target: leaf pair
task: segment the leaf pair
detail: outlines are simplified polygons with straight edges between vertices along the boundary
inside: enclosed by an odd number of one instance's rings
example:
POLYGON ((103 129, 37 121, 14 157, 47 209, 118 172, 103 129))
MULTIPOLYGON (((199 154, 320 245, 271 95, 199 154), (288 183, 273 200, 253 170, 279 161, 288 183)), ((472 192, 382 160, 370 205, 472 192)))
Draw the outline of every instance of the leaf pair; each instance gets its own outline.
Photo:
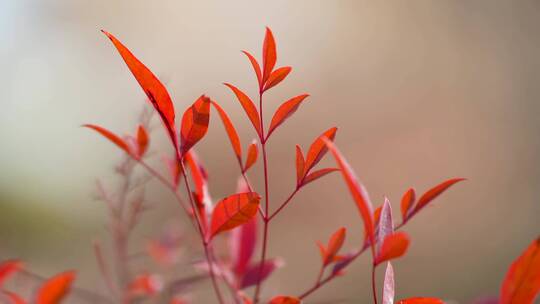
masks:
MULTIPOLYGON (((388 261, 387 266, 385 273, 383 289, 383 293, 382 304, 394 304, 395 288, 395 284, 394 271, 391 263, 388 261)), ((444 301, 436 298, 422 297, 416 297, 400 300, 396 303, 401 304, 444 304, 444 301)))
POLYGON ((401 210, 402 218, 404 223, 426 206, 437 197, 453 185, 461 181, 466 180, 463 178, 454 178, 445 181, 437 185, 424 193, 416 203, 415 198, 416 200, 415 190, 412 188, 408 189, 404 194, 401 201, 401 210))
POLYGON ((375 253, 376 251, 376 256, 374 264, 376 266, 383 262, 403 256, 406 252, 410 243, 409 236, 403 232, 394 233, 394 228, 392 210, 389 200, 385 197, 385 200, 383 204, 375 213, 375 221, 377 229, 376 246, 375 253))
POLYGON ((324 141, 326 139, 333 141, 338 128, 334 127, 325 131, 318 137, 315 140, 311 145, 305 158, 300 146, 296 145, 296 167, 297 187, 305 185, 330 173, 339 170, 335 168, 326 168, 311 172, 314 166, 316 166, 328 151, 324 141))
POLYGON ((82 126, 94 130, 109 140, 125 152, 130 155, 137 159, 142 158, 148 149, 149 143, 149 137, 147 132, 143 125, 138 126, 136 138, 129 136, 125 136, 125 140, 121 138, 112 132, 104 128, 97 125, 90 124, 86 124, 82 126))
POLYGON ((324 268, 328 265, 333 262, 339 261, 343 259, 343 256, 338 255, 338 254, 344 243, 346 236, 346 228, 341 227, 332 235, 326 248, 322 243, 318 242, 319 249, 320 249, 323 266, 324 268))

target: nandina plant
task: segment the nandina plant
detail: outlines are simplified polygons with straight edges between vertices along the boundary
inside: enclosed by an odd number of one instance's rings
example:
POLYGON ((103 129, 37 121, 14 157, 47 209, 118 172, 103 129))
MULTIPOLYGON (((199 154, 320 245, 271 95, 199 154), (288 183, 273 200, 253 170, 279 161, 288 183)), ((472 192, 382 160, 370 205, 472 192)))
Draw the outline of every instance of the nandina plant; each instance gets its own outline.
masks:
MULTIPOLYGON (((262 50, 262 65, 250 52, 244 51, 256 75, 258 95, 250 97, 235 85, 224 83, 244 110, 257 138, 248 145, 244 155, 242 142, 230 118, 217 101, 201 94, 184 112, 179 124, 176 119, 174 104, 166 88, 150 70, 139 60, 113 34, 103 31, 113 44, 143 90, 151 106, 161 121, 174 153, 163 158, 169 174, 164 176, 147 162, 151 136, 148 127, 151 114, 144 112, 134 135, 119 136, 105 128, 92 124, 83 125, 105 137, 124 153, 125 159, 116 167, 121 181, 119 189, 111 190, 98 181, 99 199, 105 202, 109 210, 112 254, 106 254, 100 242, 96 240, 94 247, 98 265, 109 292, 108 298, 82 290, 94 302, 123 303, 137 303, 147 300, 163 303, 188 303, 193 287, 206 278, 210 279, 217 303, 256 303, 289 304, 300 303, 327 284, 343 275, 349 266, 364 253, 369 252, 371 263, 371 282, 373 303, 395 303, 395 274, 390 261, 404 256, 411 242, 409 234, 400 230, 436 198, 464 178, 450 178, 425 191, 418 198, 413 187, 403 194, 400 206, 401 220, 396 225, 390 202, 386 198, 381 206, 375 208, 366 190, 334 142, 338 128, 331 127, 316 137, 305 154, 297 144, 295 159, 296 182, 291 185, 290 193, 283 202, 272 200, 269 176, 270 165, 268 161, 267 148, 271 138, 310 96, 305 93, 295 96, 282 103, 273 115, 268 125, 265 120, 265 99, 273 87, 282 83, 292 71, 290 66, 277 67, 277 49, 273 33, 267 27, 262 50), (326 242, 317 242, 322 260, 314 269, 318 273, 313 280, 309 280, 303 292, 296 295, 276 295, 266 298, 261 296, 267 278, 283 264, 280 258, 268 256, 268 243, 280 241, 270 236, 269 228, 275 218, 284 212, 295 196, 310 184, 338 170, 348 188, 364 226, 363 241, 356 250, 347 253, 342 250, 348 233, 345 228, 339 226, 326 242), (167 278, 159 273, 137 269, 131 265, 128 241, 145 208, 144 186, 148 178, 134 178, 134 169, 138 165, 173 194, 180 208, 185 212, 202 252, 202 260, 190 263, 189 267, 194 267, 202 274, 190 277, 167 278), (210 195, 207 172, 194 149, 207 133, 213 109, 217 113, 228 137, 238 165, 238 189, 214 203, 210 195), (229 255, 217 251, 216 238, 228 237, 229 255), (329 153, 335 159, 336 167, 319 168, 318 163, 329 153), (261 174, 264 182, 262 189, 257 189, 250 183, 248 175, 261 174), (382 286, 378 286, 375 274, 380 265, 386 268, 382 286), (258 161, 262 161, 262 172, 253 172, 252 167, 258 161), (255 256, 257 240, 261 241, 260 256, 255 256)), ((500 296, 487 299, 485 303, 532 303, 540 290, 540 239, 534 241, 511 266, 503 282, 500 296)), ((58 303, 72 290, 76 272, 68 271, 44 281, 29 301, 38 303, 58 303)), ((157 262, 169 266, 177 262, 175 251, 181 246, 177 236, 165 233, 149 242, 146 254, 157 262)), ((27 303, 23 297, 2 287, 2 282, 15 273, 25 271, 20 260, 9 260, 0 265, 0 287, 9 303, 27 303)), ((433 297, 414 297, 396 302, 413 304, 444 303, 441 299, 433 297)))

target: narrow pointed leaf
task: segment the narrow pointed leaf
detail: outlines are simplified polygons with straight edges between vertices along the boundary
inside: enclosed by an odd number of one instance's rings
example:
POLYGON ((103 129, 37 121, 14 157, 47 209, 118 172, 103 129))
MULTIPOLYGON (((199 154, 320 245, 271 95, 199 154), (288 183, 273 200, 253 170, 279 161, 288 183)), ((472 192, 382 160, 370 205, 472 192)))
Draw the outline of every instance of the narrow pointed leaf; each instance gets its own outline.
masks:
POLYGON ((277 269, 283 266, 283 261, 279 259, 272 259, 266 260, 263 264, 261 269, 259 263, 255 263, 251 265, 247 268, 245 273, 240 283, 240 288, 243 289, 254 285, 265 280, 277 269))
POLYGON ((330 140, 323 138, 323 144, 327 144, 326 145, 333 155, 352 196, 359 210, 364 223, 364 228, 372 245, 374 242, 374 228, 373 209, 371 201, 365 188, 358 180, 350 166, 337 148, 330 140))
POLYGON ((261 129, 261 125, 258 111, 253 102, 248 96, 236 87, 230 84, 226 83, 224 84, 229 87, 234 93, 244 109, 247 115, 256 131, 259 136, 262 134, 261 129))
POLYGON ((450 179, 434 187, 423 194, 418 201, 416 205, 414 210, 411 215, 415 214, 427 205, 433 200, 454 184, 461 181, 466 180, 463 178, 453 178, 455 179, 450 179))
POLYGON ((379 265, 380 263, 394 259, 403 256, 406 252, 409 246, 410 242, 409 236, 404 232, 397 232, 387 236, 384 240, 382 247, 375 260, 375 265, 379 265))
POLYGON ((178 145, 177 141, 175 125, 175 113, 173 104, 170 96, 165 87, 153 73, 140 61, 117 39, 111 34, 102 30, 102 31, 112 42, 136 79, 148 97, 150 101, 160 116, 176 149, 178 145))
POLYGON ((389 262, 388 261, 385 273, 383 289, 382 302, 382 304, 394 304, 395 288, 394 271, 391 263, 389 262))
POLYGON ((272 31, 267 27, 264 41, 263 46, 263 79, 262 83, 265 84, 267 80, 272 72, 277 60, 277 56, 276 45, 274 37, 272 31))
POLYGON ((258 156, 258 150, 256 141, 254 141, 249 145, 247 154, 246 163, 244 167, 243 171, 246 172, 254 165, 257 160, 258 156))
POLYGON ((115 134, 108 130, 99 126, 90 124, 86 124, 82 126, 88 128, 89 128, 94 130, 101 134, 101 135, 105 137, 116 145, 121 149, 127 153, 132 155, 132 153, 128 145, 123 139, 119 137, 115 134))
POLYGON ((257 235, 257 218, 254 217, 237 229, 231 230, 230 243, 232 263, 232 267, 235 274, 240 277, 245 274, 255 250, 257 235))
POLYGON ((335 172, 340 170, 337 168, 325 168, 313 172, 304 178, 302 185, 306 185, 330 173, 335 172))
POLYGON ((212 100, 212 104, 217 111, 222 121, 230 141, 236 156, 240 163, 242 163, 242 151, 240 139, 236 130, 230 119, 225 111, 221 107, 217 102, 213 101, 212 100))
POLYGON ((527 303, 532 303, 540 291, 540 236, 529 245, 529 246, 511 265, 506 275, 502 285, 500 297, 500 304, 527 303))
POLYGON ((329 241, 328 245, 325 251, 325 256, 323 260, 323 265, 326 265, 325 266, 329 264, 333 261, 335 256, 339 253, 339 251, 343 245, 346 235, 346 228, 342 227, 336 231, 331 237, 329 241))
POLYGON ((212 208, 212 200, 209 193, 206 172, 204 168, 201 163, 200 163, 194 150, 192 150, 185 154, 185 160, 190 170, 192 179, 195 186, 194 195, 195 200, 198 208, 198 213, 201 218, 202 226, 206 231, 207 225, 207 216, 212 208))
POLYGON ((255 57, 250 54, 250 53, 246 51, 242 51, 248 58, 250 61, 255 72, 260 89, 262 86, 262 74, 260 66, 255 57))
POLYGON ((394 229, 391 206, 389 201, 385 196, 385 201, 382 207, 380 217, 378 228, 377 239, 377 253, 380 254, 382 245, 387 236, 394 233, 394 229))
POLYGON ((406 222, 407 219, 415 201, 416 197, 414 188, 409 188, 404 194, 401 200, 401 208, 402 222, 406 222))
POLYGON ((147 132, 143 125, 139 125, 137 132, 137 140, 138 152, 138 156, 141 157, 145 154, 148 148, 149 142, 149 137, 147 132))
POLYGON ((268 138, 275 129, 280 125, 297 110, 300 105, 309 95, 307 94, 303 94, 292 98, 282 104, 276 111, 272 118, 267 137, 268 138))
POLYGON ((22 269, 23 263, 19 260, 15 259, 13 260, 9 260, 5 261, 0 264, 0 289, 2 288, 3 284, 7 279, 18 271, 22 269))
POLYGON ((269 90, 271 88, 275 86, 285 79, 288 75, 291 72, 292 68, 288 66, 284 67, 282 67, 277 69, 270 74, 265 84, 263 91, 269 90))
POLYGON ((437 298, 419 297, 414 297, 416 298, 412 298, 400 300, 397 304, 444 304, 445 302, 437 298))
POLYGON ((76 275, 74 271, 66 271, 55 276, 49 279, 42 284, 36 293, 36 297, 35 304, 56 304, 60 303, 65 296, 69 293, 73 282, 75 279, 76 275))
POLYGON ((300 184, 305 175, 304 174, 305 162, 304 158, 303 153, 300 146, 296 144, 296 163, 295 161, 296 167, 297 185, 301 185, 300 184))
POLYGON ((301 300, 295 297, 289 296, 277 296, 273 298, 272 298, 269 304, 300 304, 301 302, 301 300))
POLYGON ((322 158, 326 153, 328 149, 324 143, 324 138, 328 138, 331 142, 334 140, 337 129, 334 127, 329 129, 319 136, 311 145, 306 157, 305 174, 309 173, 309 172, 322 158))
POLYGON ((202 94, 193 104, 193 105, 186 110, 182 118, 181 135, 181 145, 180 150, 182 155, 191 149, 196 143, 202 139, 207 132, 210 118, 210 106, 211 100, 202 94))
POLYGON ((260 201, 260 195, 254 192, 249 192, 247 193, 241 193, 232 195, 218 202, 212 214, 210 236, 209 234, 209 239, 213 238, 216 235, 221 232, 233 229, 247 222, 257 214, 260 201))

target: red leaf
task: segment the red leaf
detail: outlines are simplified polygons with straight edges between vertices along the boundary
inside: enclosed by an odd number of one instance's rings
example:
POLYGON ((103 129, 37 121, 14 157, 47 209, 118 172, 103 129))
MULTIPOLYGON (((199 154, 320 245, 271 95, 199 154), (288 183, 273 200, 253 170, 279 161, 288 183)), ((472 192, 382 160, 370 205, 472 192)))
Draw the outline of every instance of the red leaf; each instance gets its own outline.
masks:
POLYGON ((271 135, 271 133, 289 117, 297 110, 303 100, 309 96, 308 94, 303 94, 292 98, 282 104, 276 111, 272 118, 270 126, 268 131, 267 138, 271 135))
POLYGON ((231 230, 230 245, 233 270, 238 277, 242 277, 245 273, 255 250, 257 235, 257 218, 253 216, 253 218, 237 229, 231 230))
POLYGON ((401 200, 401 207, 402 221, 405 223, 408 218, 410 211, 413 206, 416 197, 414 188, 409 188, 404 194, 401 200))
POLYGON ((385 238, 380 251, 377 256, 375 260, 375 265, 378 265, 383 262, 400 257, 405 254, 409 246, 410 242, 409 236, 404 232, 396 232, 396 233, 389 235, 385 238))
POLYGON ((23 265, 22 261, 18 260, 14 259, 16 260, 9 260, 5 261, 0 264, 0 290, 3 285, 4 282, 11 276, 21 269, 23 265))
POLYGON ((391 206, 389 201, 385 196, 385 201, 382 207, 380 217, 378 228, 376 252, 380 254, 383 243, 387 236, 394 233, 394 228, 392 216, 392 211, 391 206))
POLYGON ((152 296, 157 294, 163 289, 164 285, 163 281, 160 276, 153 274, 143 274, 136 276, 133 280, 129 285, 128 289, 130 294, 136 296, 152 296))
POLYGON ((36 294, 36 304, 56 304, 60 303, 63 298, 70 292, 71 286, 75 279, 76 275, 74 271, 66 271, 55 276, 51 278, 44 282, 38 290, 36 294))
POLYGON ((130 149, 127 143, 122 139, 113 133, 106 129, 96 125, 88 124, 86 124, 82 127, 86 127, 94 130, 101 134, 127 153, 132 154, 130 149))
POLYGON ((212 104, 216 110, 217 110, 222 121, 234 151, 236 156, 240 163, 242 163, 242 152, 240 139, 236 130, 230 119, 224 110, 220 107, 218 103, 212 100, 212 104))
POLYGON ((465 180, 464 178, 453 178, 455 179, 450 179, 434 187, 423 194, 418 201, 413 211, 410 216, 414 215, 415 214, 428 204, 434 199, 441 194, 451 186, 458 182, 465 180))
POLYGON ((296 171, 297 181, 297 185, 300 185, 304 176, 305 162, 304 158, 303 153, 300 146, 296 144, 296 171))
POLYGON ((272 260, 267 260, 263 263, 261 272, 260 264, 256 263, 250 266, 246 271, 240 283, 240 288, 243 289, 254 285, 261 281, 261 282, 268 278, 274 271, 282 266, 283 262, 279 259, 270 259, 272 260))
POLYGON ((139 125, 137 133, 138 154, 139 157, 142 157, 146 152, 148 148, 149 142, 149 137, 147 132, 143 125, 139 125))
POLYGON ((247 156, 246 163, 243 170, 245 172, 247 172, 256 161, 258 157, 258 150, 256 141, 253 141, 249 146, 247 156))
POLYGON ((325 266, 329 264, 334 261, 334 259, 343 245, 346 235, 346 228, 342 227, 336 231, 331 237, 329 241, 328 246, 324 251, 323 265, 325 266))
POLYGON ((199 141, 203 138, 207 131, 210 118, 210 106, 211 100, 203 95, 194 102, 192 106, 185 111, 182 118, 181 135, 180 137, 181 141, 181 145, 180 149, 182 156, 199 141))
POLYGON ((435 298, 415 297, 416 298, 412 298, 401 300, 396 304, 444 304, 445 302, 439 299, 435 298))
POLYGON ((253 102, 247 95, 237 88, 231 84, 225 83, 225 85, 229 87, 234 93, 244 109, 256 131, 260 138, 262 134, 261 129, 261 125, 258 111, 253 102))
POLYGON ((500 297, 500 304, 521 303, 532 303, 535 298, 540 291, 540 236, 529 245, 529 246, 511 265, 506 275, 502 285, 500 297))
POLYGON ((165 87, 153 73, 141 62, 118 40, 111 34, 103 30, 102 31, 112 42, 120 54, 130 70, 148 97, 150 101, 160 116, 176 149, 178 147, 176 135, 175 122, 175 113, 173 104, 170 96, 165 87))
POLYGON ((382 300, 382 304, 393 304, 394 302, 395 288, 394 277, 394 273, 392 265, 389 261, 387 265, 387 267, 385 273, 383 289, 382 300))
POLYGON ((328 138, 330 141, 334 140, 337 129, 334 127, 329 129, 319 136, 312 144, 307 154, 304 173, 307 174, 322 158, 327 152, 327 148, 324 142, 324 138, 328 138))
POLYGON ((295 297, 287 296, 277 296, 273 298, 272 299, 269 304, 300 304, 301 302, 301 300, 295 297))
POLYGON ((263 46, 263 78, 262 84, 266 83, 274 67, 277 60, 276 44, 271 30, 267 27, 264 41, 263 46))
POLYGON ((210 211, 212 203, 208 189, 207 179, 205 171, 203 167, 198 160, 197 156, 193 150, 190 150, 185 156, 185 161, 189 167, 194 185, 195 185, 194 197, 198 208, 198 213, 201 218, 202 226, 206 231, 207 223, 207 214, 210 211))
POLYGON ((334 144, 330 140, 323 138, 324 142, 333 155, 345 181, 354 199, 362 217, 364 224, 364 228, 367 233, 368 237, 372 244, 374 244, 374 228, 373 209, 371 201, 365 188, 358 180, 350 166, 334 144))
POLYGON ((291 72, 292 68, 288 66, 284 67, 282 67, 277 69, 270 74, 265 84, 263 91, 269 90, 271 88, 275 86, 285 79, 288 75, 291 72))
POLYGON ((217 234, 221 232, 233 229, 247 222, 257 214, 260 201, 260 195, 254 192, 249 192, 245 193, 241 193, 232 195, 218 202, 212 213, 211 228, 209 239, 212 239, 217 234))
POLYGON ((172 159, 164 155, 163 159, 169 171, 172 180, 172 184, 177 187, 178 186, 182 176, 182 167, 180 164, 176 159, 176 158, 172 159))
POLYGON ((246 51, 242 51, 248 58, 249 59, 256 74, 258 83, 260 88, 262 88, 262 74, 260 66, 256 59, 250 53, 246 51))
POLYGON ((1 293, 10 301, 6 304, 26 304, 26 302, 22 297, 15 293, 9 291, 3 290, 0 292, 1 293))
POLYGON ((303 185, 307 185, 307 184, 316 180, 328 174, 340 170, 337 168, 325 168, 313 172, 306 176, 303 181, 302 184, 303 185))

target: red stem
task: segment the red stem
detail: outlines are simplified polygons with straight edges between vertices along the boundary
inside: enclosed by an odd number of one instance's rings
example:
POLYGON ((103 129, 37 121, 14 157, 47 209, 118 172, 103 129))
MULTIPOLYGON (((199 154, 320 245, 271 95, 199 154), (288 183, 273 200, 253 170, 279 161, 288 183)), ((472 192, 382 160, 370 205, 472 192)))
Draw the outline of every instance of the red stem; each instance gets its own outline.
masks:
POLYGON ((371 279, 372 283, 372 290, 374 302, 376 304, 378 303, 377 298, 376 280, 376 268, 375 264, 373 264, 372 269, 371 279))
POLYGON ((271 221, 276 215, 280 213, 283 208, 285 208, 295 195, 300 189, 300 187, 297 187, 289 196, 281 206, 274 212, 268 217, 268 221, 271 221))

